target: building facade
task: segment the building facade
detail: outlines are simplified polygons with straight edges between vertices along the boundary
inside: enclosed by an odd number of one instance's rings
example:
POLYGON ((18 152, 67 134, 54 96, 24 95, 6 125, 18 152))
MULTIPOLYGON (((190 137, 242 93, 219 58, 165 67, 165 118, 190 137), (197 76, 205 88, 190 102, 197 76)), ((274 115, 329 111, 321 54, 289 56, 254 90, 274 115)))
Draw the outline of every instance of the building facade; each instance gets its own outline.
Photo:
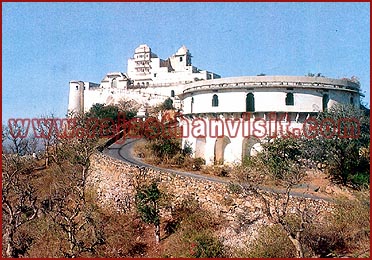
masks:
POLYGON ((207 165, 215 164, 240 162, 244 157, 253 155, 260 151, 261 145, 265 138, 279 136, 289 132, 299 135, 306 123, 316 123, 319 130, 317 134, 321 134, 321 122, 310 122, 316 114, 327 109, 336 104, 348 104, 358 107, 360 106, 360 87, 358 81, 347 79, 333 79, 322 77, 292 76, 253 76, 249 77, 242 77, 224 78, 188 84, 187 88, 179 95, 183 103, 183 144, 187 142, 193 149, 195 157, 200 157, 205 159, 207 165))
POLYGON ((165 60, 159 58, 156 54, 152 52, 149 46, 142 44, 137 47, 132 58, 128 59, 128 66, 127 73, 119 72, 112 72, 105 75, 100 84, 74 80, 70 82, 68 113, 81 112, 86 112, 96 103, 103 103, 109 105, 118 103, 121 100, 134 100, 144 107, 156 105, 163 102, 166 98, 172 98, 176 107, 180 108, 180 101, 178 96, 184 89, 187 84, 191 82, 220 78, 220 76, 211 72, 199 69, 192 65, 191 54, 187 48, 183 46, 173 55, 165 60))
POLYGON ((172 98, 176 107, 181 110, 184 135, 183 146, 187 143, 193 148, 194 156, 203 158, 208 165, 213 164, 238 162, 246 156, 254 155, 260 150, 263 139, 268 136, 274 136, 285 130, 293 132, 300 131, 308 119, 336 104, 350 104, 359 108, 361 95, 359 82, 355 79, 333 79, 320 76, 251 76, 223 78, 216 74, 193 66, 191 61, 192 57, 188 49, 184 46, 178 49, 176 53, 165 60, 161 59, 153 52, 149 46, 142 44, 135 49, 133 57, 128 60, 128 68, 127 73, 117 72, 108 73, 102 80, 100 84, 80 81, 70 81, 68 113, 86 112, 96 103, 115 104, 122 100, 133 100, 142 105, 140 110, 143 115, 146 107, 153 106, 163 102, 166 98, 172 98))

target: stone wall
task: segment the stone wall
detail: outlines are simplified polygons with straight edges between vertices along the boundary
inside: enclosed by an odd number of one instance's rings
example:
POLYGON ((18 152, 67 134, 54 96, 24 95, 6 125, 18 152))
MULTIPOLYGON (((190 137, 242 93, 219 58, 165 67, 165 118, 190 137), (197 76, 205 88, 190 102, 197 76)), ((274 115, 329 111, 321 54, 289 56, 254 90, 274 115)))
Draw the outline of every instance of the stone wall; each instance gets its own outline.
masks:
MULTIPOLYGON (((202 208, 207 210, 216 217, 227 222, 225 228, 220 232, 219 236, 223 238, 224 245, 237 247, 238 246, 242 247, 254 237, 258 229, 264 225, 270 224, 266 216, 263 211, 264 207, 262 201, 255 194, 246 194, 233 192, 231 188, 231 184, 213 182, 206 180, 182 176, 167 172, 153 170, 130 165, 112 158, 104 154, 96 154, 92 157, 91 168, 88 182, 97 192, 98 200, 101 204, 114 210, 127 212, 134 209, 134 195, 136 191, 136 187, 141 183, 150 183, 156 180, 160 190, 165 192, 172 199, 168 209, 161 212, 162 216, 165 217, 170 213, 170 209, 183 200, 192 198, 199 202, 202 208)), ((294 205, 306 204, 313 213, 326 212, 332 210, 332 204, 323 200, 303 199, 291 197, 289 205, 290 210, 295 211, 294 205)), ((283 195, 276 194, 265 192, 260 192, 270 203, 273 211, 273 205, 280 205, 283 195)))

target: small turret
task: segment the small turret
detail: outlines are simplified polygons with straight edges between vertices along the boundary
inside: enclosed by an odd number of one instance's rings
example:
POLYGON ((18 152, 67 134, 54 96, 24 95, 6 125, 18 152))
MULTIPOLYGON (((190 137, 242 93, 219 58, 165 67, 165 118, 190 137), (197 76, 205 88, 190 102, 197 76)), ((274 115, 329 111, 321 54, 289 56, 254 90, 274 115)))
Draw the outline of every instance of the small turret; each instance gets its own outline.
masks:
POLYGON ((84 111, 84 82, 80 81, 70 81, 69 86, 70 84, 69 96, 68 113, 69 115, 73 113, 83 113, 84 111))

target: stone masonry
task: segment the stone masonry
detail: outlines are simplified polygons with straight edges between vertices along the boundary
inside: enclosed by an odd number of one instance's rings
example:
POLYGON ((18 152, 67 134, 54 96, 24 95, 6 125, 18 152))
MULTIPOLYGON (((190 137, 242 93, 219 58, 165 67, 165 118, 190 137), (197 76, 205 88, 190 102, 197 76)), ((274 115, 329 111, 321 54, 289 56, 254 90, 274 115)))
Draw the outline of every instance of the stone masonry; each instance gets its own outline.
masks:
MULTIPOLYGON (((207 210, 212 214, 228 223, 228 227, 221 231, 220 236, 226 246, 235 246, 242 247, 254 238, 257 231, 261 226, 270 224, 267 217, 263 212, 263 204, 261 200, 253 194, 245 194, 233 192, 231 184, 214 182, 188 177, 182 176, 167 172, 133 166, 121 161, 112 158, 104 154, 97 153, 92 157, 91 164, 91 169, 88 182, 94 189, 97 192, 98 200, 102 205, 117 211, 128 212, 134 208, 134 196, 136 192, 136 187, 141 183, 150 183, 154 181, 158 183, 159 189, 168 195, 172 198, 170 208, 174 207, 178 203, 185 199, 196 199, 203 209, 207 210)), ((306 203, 308 209, 317 215, 320 212, 328 212, 332 210, 332 203, 323 200, 303 199, 291 197, 289 207, 291 211, 295 210, 295 205, 306 203)), ((269 201, 272 211, 274 205, 280 205, 283 195, 272 194, 267 192, 259 192, 269 201)), ((161 211, 161 215, 165 217, 170 213, 169 209, 161 211)))

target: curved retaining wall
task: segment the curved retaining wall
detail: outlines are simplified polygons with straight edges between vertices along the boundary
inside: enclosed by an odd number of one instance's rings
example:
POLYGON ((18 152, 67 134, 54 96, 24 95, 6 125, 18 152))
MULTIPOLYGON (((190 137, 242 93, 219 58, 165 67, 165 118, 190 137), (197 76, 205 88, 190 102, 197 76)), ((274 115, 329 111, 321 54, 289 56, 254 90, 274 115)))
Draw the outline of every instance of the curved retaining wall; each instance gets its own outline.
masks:
MULTIPOLYGON (((217 234, 221 239, 226 247, 243 247, 251 242, 257 235, 259 228, 265 225, 270 225, 269 220, 263 212, 264 207, 260 199, 252 195, 245 196, 234 193, 229 189, 228 184, 215 182, 172 174, 168 172, 156 171, 152 169, 139 168, 114 159, 105 154, 97 153, 91 158, 91 170, 88 179, 88 183, 97 193, 99 203, 116 211, 121 212, 129 212, 135 209, 134 200, 134 196, 136 192, 136 185, 140 183, 156 181, 160 190, 165 192, 171 198, 171 202, 166 209, 161 210, 161 215, 163 220, 170 216, 171 210, 180 202, 186 199, 194 199, 199 202, 202 208, 208 211, 216 217, 228 223, 217 234)), ((310 211, 316 213, 318 219, 315 221, 321 221, 323 214, 318 214, 332 211, 332 203, 322 200, 305 199, 307 205, 310 211)), ((266 192, 259 192, 269 200, 272 206, 279 196, 266 192)), ((300 202, 299 198, 291 197, 289 209, 293 212, 295 211, 294 205, 298 205, 300 202)), ((279 199, 284 198, 281 194, 279 199)))

